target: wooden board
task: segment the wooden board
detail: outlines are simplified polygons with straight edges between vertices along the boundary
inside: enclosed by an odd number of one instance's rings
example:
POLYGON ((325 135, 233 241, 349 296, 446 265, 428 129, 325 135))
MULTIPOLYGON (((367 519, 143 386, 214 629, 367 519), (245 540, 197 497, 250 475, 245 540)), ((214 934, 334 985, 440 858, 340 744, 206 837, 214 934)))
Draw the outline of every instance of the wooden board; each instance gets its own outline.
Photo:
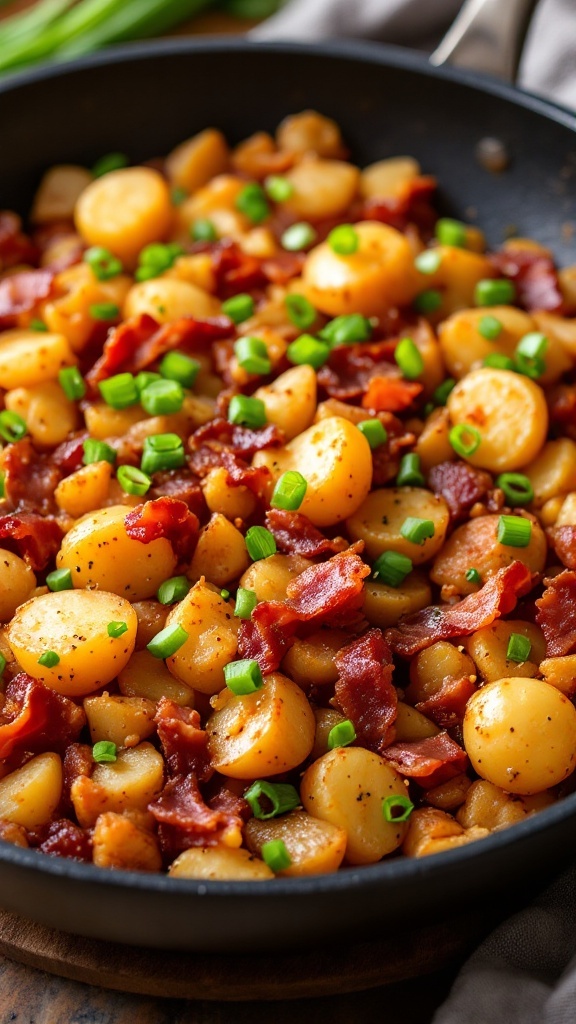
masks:
POLYGON ((317 948, 300 952, 255 956, 248 951, 234 955, 203 955, 174 951, 158 951, 107 943, 69 935, 34 924, 10 913, 0 911, 0 953, 23 964, 67 978, 119 991, 166 997, 226 1001, 294 999, 360 991, 433 972, 462 958, 494 923, 494 914, 471 915, 422 928, 416 931, 395 932, 376 941, 317 948))

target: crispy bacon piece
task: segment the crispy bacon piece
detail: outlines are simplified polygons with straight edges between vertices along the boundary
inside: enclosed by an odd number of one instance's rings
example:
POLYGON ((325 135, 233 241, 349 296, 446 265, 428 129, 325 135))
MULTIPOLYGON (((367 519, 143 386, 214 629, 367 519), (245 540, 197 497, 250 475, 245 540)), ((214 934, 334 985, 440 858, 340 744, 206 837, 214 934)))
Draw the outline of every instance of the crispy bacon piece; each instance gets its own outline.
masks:
POLYGON ((256 288, 262 288, 266 283, 266 276, 263 269, 261 260, 244 252, 236 243, 229 240, 223 240, 205 247, 210 254, 217 285, 216 290, 219 298, 224 299, 245 291, 252 291, 256 288))
POLYGON ((517 292, 517 301, 526 311, 543 310, 559 313, 564 312, 564 301, 556 269, 551 256, 545 253, 528 250, 510 248, 490 255, 490 261, 497 272, 514 282, 517 292))
POLYGON ((87 744, 73 742, 66 749, 63 760, 63 795, 60 809, 68 810, 72 807, 70 796, 70 790, 73 782, 78 776, 90 777, 95 766, 92 754, 92 747, 87 744))
POLYGON ((35 263, 38 257, 38 249, 33 243, 22 231, 22 221, 13 211, 0 211, 0 272, 23 263, 35 263))
POLYGON ((184 502, 192 513, 197 516, 199 520, 205 520, 208 516, 208 510, 199 481, 187 468, 159 472, 154 475, 154 484, 148 493, 150 499, 156 499, 162 497, 169 497, 184 502))
POLYGON ((576 651, 576 571, 567 569, 553 578, 544 580, 545 587, 542 595, 535 603, 537 608, 536 623, 542 629, 546 642, 546 658, 566 656, 576 651))
POLYGON ((125 321, 110 332, 103 349, 103 353, 86 376, 87 381, 92 387, 103 379, 120 372, 136 373, 150 365, 171 349, 179 348, 197 350, 208 348, 213 341, 230 336, 235 330, 233 322, 226 316, 202 319, 183 317, 162 326, 152 317, 147 314, 141 314, 125 321))
POLYGON ((284 445, 285 439, 283 432, 273 424, 267 424, 264 428, 255 429, 229 423, 226 419, 218 417, 197 429, 192 436, 190 444, 193 449, 211 443, 223 449, 231 450, 235 455, 245 459, 251 458, 256 452, 268 448, 284 445))
POLYGON ((262 672, 266 674, 277 670, 285 654, 291 645, 297 623, 297 619, 293 612, 282 602, 260 602, 254 609, 251 619, 241 622, 238 637, 238 648, 240 656, 245 659, 257 661, 262 672))
POLYGON ((38 848, 40 852, 50 855, 55 855, 83 862, 92 862, 92 842, 89 833, 67 818, 60 818, 50 823, 31 836, 32 844, 38 848))
POLYGON ((231 486, 245 486, 258 497, 263 497, 271 476, 270 471, 267 466, 250 466, 240 457, 228 450, 222 450, 221 455, 221 464, 227 469, 227 483, 231 486))
POLYGON ((387 630, 385 636, 394 653, 409 658, 439 640, 468 635, 490 624, 496 619, 512 611, 519 597, 528 592, 532 583, 530 570, 521 562, 515 561, 508 566, 499 570, 475 593, 469 595, 455 605, 445 606, 429 606, 401 620, 398 625, 387 630))
POLYGON ((449 509, 452 520, 456 521, 465 517, 473 505, 484 497, 493 486, 493 482, 489 473, 475 468, 462 461, 458 460, 453 462, 447 461, 438 464, 431 469, 428 478, 428 485, 435 495, 444 499, 449 509))
POLYGON ((437 187, 436 180, 430 176, 418 176, 410 182, 400 196, 392 198, 375 198, 366 200, 361 212, 360 219, 377 220, 401 231, 405 232, 410 224, 416 225, 424 235, 430 234, 436 222, 438 215, 432 204, 432 199, 437 187))
POLYGON ((285 285, 293 278, 301 274, 306 258, 304 253, 294 252, 280 251, 274 256, 263 260, 261 268, 263 273, 268 280, 274 284, 278 284, 285 285))
POLYGON ((329 539, 302 513, 279 509, 270 509, 266 514, 266 523, 267 527, 273 535, 280 550, 289 554, 299 554, 308 558, 313 558, 328 554, 332 555, 345 550, 348 546, 348 541, 341 537, 329 539))
POLYGON ((408 408, 421 393, 424 388, 421 384, 390 376, 375 376, 370 381, 366 392, 362 400, 363 408, 378 411, 401 412, 408 408))
POLYGON ((559 384, 546 390, 546 398, 552 425, 571 438, 576 440, 576 386, 568 384, 559 384))
POLYGON ((128 536, 145 544, 162 537, 169 540, 179 560, 185 561, 191 558, 197 542, 199 526, 198 520, 183 501, 166 496, 148 501, 137 507, 125 517, 125 528, 128 536))
POLYGON ((0 540, 11 550, 15 550, 31 567, 35 571, 44 569, 53 558, 59 549, 63 533, 58 523, 53 519, 43 517, 35 513, 22 512, 17 514, 0 516, 0 540))
POLYGON ((392 683, 393 663, 390 649, 380 629, 374 628, 339 651, 335 660, 339 675, 335 688, 336 700, 344 715, 354 723, 357 736, 362 744, 380 755, 393 737, 393 729, 397 708, 397 693, 392 683))
POLYGON ((378 376, 401 379, 401 374, 394 362, 394 352, 398 339, 386 339, 380 341, 338 346, 332 350, 328 361, 318 372, 318 382, 331 397, 343 401, 350 401, 360 398, 365 392, 372 378, 378 376))
POLYGON ((424 701, 417 702, 415 706, 420 712, 432 720, 442 728, 451 728, 462 724, 467 702, 477 688, 476 683, 468 675, 457 678, 445 677, 439 690, 424 701))
POLYGON ((201 727, 200 715, 193 709, 182 707, 166 697, 162 697, 158 703, 155 718, 155 722, 170 776, 183 775, 193 772, 200 781, 206 781, 213 773, 207 748, 207 733, 201 727))
POLYGON ((63 442, 51 453, 51 460, 63 476, 67 476, 81 467, 83 463, 84 447, 83 449, 84 442, 88 436, 87 432, 83 431, 80 435, 74 436, 63 442))
POLYGON ((36 269, 12 274, 0 281, 0 327, 6 328, 16 326, 18 314, 31 311, 38 302, 47 298, 51 292, 54 276, 53 271, 46 269, 36 269))
POLYGON ((576 526, 566 525, 549 528, 546 532, 559 559, 568 569, 576 569, 576 526))
POLYGON ((235 829, 240 829, 243 823, 242 819, 234 809, 209 807, 205 802, 199 789, 195 775, 191 773, 184 776, 180 775, 168 781, 159 796, 150 804, 148 809, 158 823, 158 835, 162 850, 171 855, 194 846, 216 846, 225 833, 235 829))
POLYGON ((70 700, 45 686, 42 682, 21 672, 6 685, 5 702, 2 709, 0 729, 0 758, 8 758, 16 748, 38 753, 49 750, 60 752, 76 739, 86 722, 84 711, 70 700))
POLYGON ((61 478, 61 473, 52 456, 37 452, 28 436, 6 447, 3 457, 3 467, 5 474, 5 493, 8 501, 15 511, 38 511, 46 515, 53 513, 58 510, 54 500, 54 491, 61 478))
POLYGON ((468 765, 468 759, 464 750, 444 731, 434 736, 415 741, 405 741, 392 744, 383 751, 382 756, 390 764, 403 776, 414 779, 422 788, 429 789, 465 771, 468 765))

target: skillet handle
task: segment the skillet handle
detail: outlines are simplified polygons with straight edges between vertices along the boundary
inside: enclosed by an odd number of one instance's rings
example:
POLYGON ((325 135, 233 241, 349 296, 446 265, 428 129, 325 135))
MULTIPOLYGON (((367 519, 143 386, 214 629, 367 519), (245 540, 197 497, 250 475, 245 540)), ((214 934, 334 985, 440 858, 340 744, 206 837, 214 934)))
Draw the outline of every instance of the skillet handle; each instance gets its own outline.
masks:
POLYGON ((429 59, 434 66, 451 65, 494 75, 507 81, 515 81, 522 47, 537 0, 466 0, 454 23, 429 59))

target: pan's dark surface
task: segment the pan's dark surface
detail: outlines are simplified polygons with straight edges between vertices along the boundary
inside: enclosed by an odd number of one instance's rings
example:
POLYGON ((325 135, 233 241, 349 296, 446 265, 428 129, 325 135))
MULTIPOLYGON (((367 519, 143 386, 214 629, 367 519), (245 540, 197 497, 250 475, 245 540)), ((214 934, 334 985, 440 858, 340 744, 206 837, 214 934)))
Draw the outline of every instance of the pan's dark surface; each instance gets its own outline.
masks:
MULTIPOLYGON (((220 126, 233 142, 258 129, 273 129, 284 115, 311 106, 337 119, 359 165, 390 155, 409 154, 418 158, 426 172, 439 176, 445 209, 470 217, 475 213, 493 243, 499 243, 510 226, 551 246, 563 263, 576 262, 576 248, 565 225, 576 221, 576 118, 560 109, 495 83, 481 88, 477 79, 454 72, 431 70, 420 57, 390 48, 344 44, 323 49, 284 45, 259 46, 223 40, 194 43, 187 41, 135 47, 57 70, 33 72, 0 86, 0 206, 26 211, 42 170, 54 162, 76 161, 89 164, 104 153, 120 149, 136 160, 164 153, 183 138, 208 125, 220 126), (510 151, 511 165, 507 173, 494 177, 478 165, 474 153, 479 138, 498 136, 510 151)), ((37 921, 88 936, 143 945, 202 950, 246 950, 313 943, 404 924, 444 918, 451 912, 535 890, 574 853, 576 834, 576 794, 537 816, 476 844, 419 861, 398 860, 318 878, 277 880, 272 883, 202 883, 120 872, 110 873, 0 843, 0 904, 37 921)))

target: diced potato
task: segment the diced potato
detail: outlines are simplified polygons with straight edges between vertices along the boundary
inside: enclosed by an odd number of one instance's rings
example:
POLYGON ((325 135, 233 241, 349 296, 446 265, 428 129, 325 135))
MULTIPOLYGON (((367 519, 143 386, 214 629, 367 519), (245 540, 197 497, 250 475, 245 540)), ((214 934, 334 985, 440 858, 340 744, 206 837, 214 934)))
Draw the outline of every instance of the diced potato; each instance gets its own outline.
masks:
POLYGON ((186 850, 177 857, 170 866, 168 873, 170 877, 203 879, 220 881, 231 880, 257 881, 275 877, 270 868, 260 859, 244 849, 219 845, 207 847, 196 847, 186 850))
POLYGON ((440 691, 445 680, 458 679, 465 677, 476 679, 476 668, 471 658, 452 644, 445 641, 438 641, 418 653, 410 663, 410 685, 406 692, 409 700, 416 705, 426 701, 440 691))
POLYGON ((554 686, 567 696, 572 697, 576 692, 576 655, 566 655, 568 656, 549 658, 542 660, 540 664, 540 671, 547 683, 554 686))
POLYGON ((208 183, 210 179, 226 170, 229 160, 229 150, 223 134, 215 129, 208 128, 180 144, 171 151, 166 159, 165 166, 169 181, 174 185, 191 193, 208 183))
POLYGON ((6 622, 11 619, 19 605, 26 601, 31 597, 36 585, 36 578, 30 566, 21 557, 6 549, 0 547, 0 622, 6 622))
POLYGON ((73 518, 77 518, 102 507, 106 500, 112 475, 112 465, 106 461, 99 461, 83 467, 61 480, 56 488, 54 496, 58 507, 73 518))
MULTIPOLYGON (((559 345, 568 359, 568 365, 572 367, 576 352, 576 321, 573 317, 567 318, 545 311, 535 311, 532 315, 537 329, 545 334, 549 343, 545 355, 545 360, 548 365, 550 344, 559 345)), ((569 279, 567 275, 574 271, 574 268, 565 268, 559 272, 561 284, 569 279)), ((569 304, 574 305, 573 299, 569 299, 569 304)))
POLYGON ((335 663, 335 658, 339 650, 348 642, 349 638, 343 630, 323 629, 309 635, 306 639, 295 638, 294 642, 284 658, 283 663, 283 670, 299 685, 305 690, 314 685, 327 685, 335 683, 338 673, 335 663))
POLYGON ((202 481, 202 488, 204 497, 209 510, 214 513, 220 513, 232 521, 237 518, 246 519, 252 514, 256 506, 256 498, 252 491, 243 485, 235 486, 228 483, 228 474, 225 467, 216 467, 210 471, 202 481))
POLYGON ((215 769, 225 776, 242 779, 273 776, 291 770, 301 764, 311 751, 314 742, 315 728, 314 714, 302 690, 291 680, 279 673, 273 673, 265 677, 263 687, 247 695, 235 696, 229 691, 223 695, 227 702, 211 715, 206 725, 211 762, 215 769))
POLYGON ((47 381, 28 388, 19 388, 9 391, 4 398, 5 408, 16 413, 25 420, 31 438, 40 447, 53 447, 63 442, 77 426, 77 409, 75 404, 67 398, 59 383, 55 381, 47 381))
POLYGON ((347 834, 346 861, 351 864, 373 864, 400 846, 408 828, 407 822, 387 822, 382 810, 383 799, 390 796, 407 796, 407 789, 400 775, 378 755, 360 747, 340 747, 329 752, 310 765, 302 778, 300 794, 304 808, 311 815, 341 828, 347 834))
POLYGON ((167 323, 185 316, 200 318, 215 316, 220 312, 220 302, 212 296, 192 283, 169 277, 160 277, 134 284, 126 296, 122 311, 125 318, 148 314, 160 323, 167 323))
POLYGON ((37 755, 23 765, 0 780, 0 818, 29 829, 35 829, 50 821, 61 800, 63 777, 61 760, 57 754, 48 752, 37 755))
POLYGON ((153 596, 162 582, 173 575, 177 562, 172 546, 166 538, 160 537, 146 544, 129 537, 123 524, 128 511, 125 506, 116 505, 89 514, 78 521, 65 537, 57 557, 57 567, 70 569, 75 588, 101 588, 126 597, 131 600, 140 600, 153 596))
POLYGON ((289 442, 284 448, 268 449, 256 453, 253 460, 255 466, 268 466, 275 481, 282 473, 291 470, 300 471, 307 481, 307 490, 299 511, 310 519, 317 526, 333 525, 351 515, 359 508, 369 492, 372 475, 372 455, 368 442, 362 433, 347 420, 340 417, 332 417, 312 426, 289 442))
POLYGON ((274 424, 282 430, 287 440, 291 440, 304 431, 312 424, 316 410, 317 393, 316 374, 312 367, 308 365, 295 366, 281 374, 272 382, 257 389, 253 396, 264 402, 267 422, 274 424))
POLYGON ((17 610, 7 630, 7 638, 14 655, 24 671, 39 679, 47 686, 59 693, 72 697, 84 695, 110 682, 127 663, 134 648, 137 622, 136 615, 127 599, 104 591, 67 590, 47 593, 33 598, 17 610), (110 622, 124 622, 128 629, 119 637, 109 636, 107 627, 110 622), (51 667, 39 664, 39 658, 47 652, 55 652, 59 658, 58 663, 51 667))
POLYGON ((126 434, 130 427, 146 418, 146 414, 140 405, 130 407, 120 410, 116 410, 102 402, 94 402, 86 406, 84 414, 87 428, 91 437, 100 440, 106 440, 126 434))
POLYGON ((371 624, 383 629, 395 625, 404 615, 408 615, 425 607, 431 603, 431 589, 426 576, 418 571, 409 574, 399 587, 391 587, 368 578, 364 584, 364 614, 371 624))
POLYGON ((157 839, 151 832, 132 821, 126 816, 113 812, 106 812, 98 816, 93 833, 93 863, 100 867, 141 871, 160 871, 162 867, 162 859, 157 839))
POLYGON ((516 676, 535 677, 539 672, 539 666, 546 653, 546 643, 539 627, 529 622, 508 619, 497 621, 464 639, 463 643, 476 665, 478 672, 484 681, 491 682, 503 678, 512 673, 516 676), (529 639, 531 644, 529 659, 520 663, 510 660, 506 656, 511 634, 520 635, 529 639))
POLYGON ((220 596, 220 592, 202 579, 191 588, 186 597, 173 608, 168 617, 168 625, 181 625, 189 637, 175 654, 167 659, 166 664, 173 676, 199 692, 210 694, 218 693, 225 685, 223 670, 224 666, 235 659, 237 652, 237 636, 240 620, 234 617, 232 606, 220 596))
POLYGON ((364 540, 367 557, 373 561, 384 551, 391 550, 408 556, 416 566, 433 558, 442 547, 449 522, 449 511, 445 501, 424 488, 406 487, 398 487, 373 490, 346 523, 348 532, 352 540, 364 540), (435 533, 421 544, 417 544, 403 537, 400 529, 409 517, 432 521, 435 533))
POLYGON ((547 553, 546 535, 537 521, 532 522, 531 535, 528 545, 523 548, 502 544, 497 539, 499 515, 487 515, 474 518, 456 528, 437 556, 430 574, 432 581, 439 585, 453 587, 453 592, 464 595, 476 591, 477 585, 466 579, 466 571, 472 567, 478 571, 483 581, 514 561, 521 561, 537 574, 543 570, 547 553))
POLYGON ((345 721, 345 716, 338 711, 332 708, 314 708, 314 715, 316 724, 314 744, 310 754, 310 760, 315 761, 328 751, 328 737, 333 727, 345 721))
POLYGON ((7 390, 18 388, 29 388, 35 385, 55 380, 63 367, 74 365, 76 360, 68 339, 64 334, 45 332, 38 332, 27 329, 12 329, 3 331, 0 337, 0 387, 7 390))
POLYGON ((44 174, 34 198, 30 219, 33 224, 49 224, 56 221, 67 221, 73 218, 76 203, 80 195, 93 180, 91 173, 85 167, 69 164, 54 165, 44 174))
POLYGON ((523 472, 529 479, 534 491, 534 503, 536 507, 540 507, 549 500, 557 496, 576 490, 576 442, 568 437, 564 437, 545 442, 537 456, 524 467, 523 472))
POLYGON ((473 827, 469 829, 465 829, 449 814, 442 810, 431 807, 416 809, 411 815, 409 829, 402 847, 404 854, 409 857, 421 857, 455 848, 489 835, 489 830, 481 827, 473 827))
POLYGON ((301 220, 337 217, 347 209, 357 193, 360 176, 359 169, 346 162, 311 157, 303 160, 285 174, 292 187, 292 193, 284 204, 296 219, 301 220))
POLYGON ((138 624, 135 649, 139 651, 146 647, 151 640, 165 627, 167 617, 169 613, 169 606, 161 604, 158 600, 146 600, 131 603, 138 619, 138 624))
POLYGON ((438 809, 445 811, 453 811, 459 807, 464 803, 467 792, 471 785, 471 781, 467 775, 461 774, 450 779, 426 791, 425 796, 426 803, 438 809))
POLYGON ((406 156, 398 156, 381 160, 366 167, 361 171, 360 188, 362 196, 367 199, 399 198, 404 195, 407 186, 411 184, 421 173, 420 165, 414 158, 406 156))
MULTIPOLYGON (((564 498, 560 496, 549 501, 546 507, 553 503, 560 503, 557 506, 557 513, 554 517, 551 523, 545 523, 545 525, 555 525, 559 526, 572 525, 576 525, 576 491, 570 493, 564 498)), ((546 510, 543 507, 541 514, 546 510)))
POLYGON ((442 296, 442 304, 438 314, 434 314, 433 321, 440 319, 458 310, 465 309, 473 305, 475 287, 480 280, 493 277, 494 273, 490 262, 486 256, 463 248, 439 245, 435 251, 440 259, 438 269, 432 274, 419 274, 419 291, 431 289, 439 289, 442 296))
POLYGON ((455 453, 449 441, 450 422, 447 410, 443 407, 434 410, 425 421, 424 427, 418 437, 415 450, 420 459, 422 471, 426 474, 436 465, 442 462, 449 461, 455 458, 455 453))
POLYGON ((440 730, 435 724, 423 714, 412 706, 399 700, 397 707, 397 716, 394 724, 395 732, 395 738, 398 742, 419 740, 427 738, 437 734, 440 730))
POLYGON ((280 840, 284 843, 291 862, 290 866, 277 874, 291 877, 318 874, 325 874, 337 871, 345 855, 347 839, 345 830, 329 822, 310 816, 305 811, 296 811, 268 820, 250 819, 245 828, 245 834, 247 845, 252 852, 261 855, 262 846, 269 841, 280 840))
POLYGON ((163 660, 156 658, 146 650, 137 650, 133 654, 126 666, 118 675, 118 682, 121 693, 128 697, 134 697, 143 698, 156 703, 164 696, 181 706, 193 708, 194 704, 194 691, 180 680, 176 679, 166 666, 163 660))
POLYGON ((71 798, 77 818, 82 827, 89 828, 94 825, 100 814, 111 812, 121 813, 129 809, 146 810, 149 804, 159 793, 163 785, 164 763, 162 756, 150 743, 145 742, 133 748, 118 750, 116 762, 97 763, 91 777, 77 776, 71 787, 71 798))
POLYGON ((83 705, 86 714, 91 737, 93 743, 103 740, 112 742, 118 746, 134 746, 151 735, 155 730, 154 718, 156 707, 152 701, 146 698, 137 696, 120 696, 104 693, 100 695, 85 698, 83 705))
POLYGON ((287 587, 290 581, 295 578, 314 563, 300 555, 289 555, 275 554, 266 558, 255 561, 240 578, 240 586, 252 590, 256 593, 258 601, 264 601, 285 600, 287 595, 287 587))
POLYGON ((289 116, 282 121, 276 132, 276 141, 280 149, 297 155, 301 155, 312 152, 321 157, 339 157, 342 153, 343 145, 340 129, 336 122, 313 110, 307 110, 289 116))
POLYGON ((164 238, 170 228, 172 213, 169 188, 162 176, 156 171, 148 167, 130 167, 113 171, 95 180, 83 191, 76 204, 75 221, 78 230, 88 245, 102 246, 109 249, 129 265, 133 265, 140 250, 148 244, 164 238))
POLYGON ((201 529, 189 571, 190 578, 196 580, 205 577, 219 588, 237 579, 248 567, 250 561, 243 534, 222 513, 213 513, 208 524, 201 529))
MULTIPOLYGON (((125 296, 131 285, 131 278, 125 274, 121 274, 107 281, 99 281, 87 263, 79 262, 58 273, 54 281, 53 294, 39 307, 42 317, 51 332, 64 334, 74 352, 82 351, 94 333, 94 321, 89 308, 94 304, 111 303, 121 308, 125 296)), ((77 245, 83 242, 79 239, 77 245)))
POLYGON ((465 828, 479 826, 493 831, 507 827, 548 806, 554 802, 553 794, 546 792, 531 796, 520 796, 511 794, 490 782, 478 780, 471 784, 467 791, 465 800, 456 816, 458 822, 465 828))

